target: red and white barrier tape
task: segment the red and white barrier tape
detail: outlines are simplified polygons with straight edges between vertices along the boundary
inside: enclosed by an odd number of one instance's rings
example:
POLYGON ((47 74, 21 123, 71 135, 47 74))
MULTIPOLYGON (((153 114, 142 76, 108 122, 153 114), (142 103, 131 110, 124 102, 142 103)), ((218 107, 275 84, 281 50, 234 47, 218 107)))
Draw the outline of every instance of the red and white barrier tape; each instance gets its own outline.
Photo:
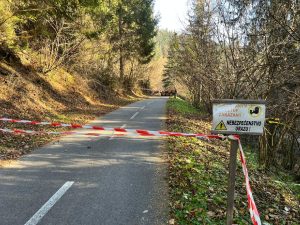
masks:
MULTIPOLYGON (((99 133, 86 133, 82 132, 66 131, 61 132, 49 131, 34 131, 30 130, 14 129, 0 128, 0 132, 8 133, 19 134, 26 134, 35 135, 39 134, 52 135, 68 135, 75 134, 79 135, 94 136, 102 136, 103 134, 99 133)), ((104 135, 108 135, 106 134, 104 134, 104 135)))
POLYGON ((252 192, 250 184, 250 181, 246 164, 246 160, 242 146, 241 142, 240 137, 236 135, 229 136, 229 138, 230 139, 232 139, 238 141, 240 154, 240 158, 243 171, 245 179, 246 189, 248 201, 248 206, 250 214, 251 219, 253 224, 256 225, 261 225, 261 222, 258 210, 255 203, 252 192))
MULTIPOLYGON (((160 136, 158 137, 167 136, 174 136, 195 137, 205 139, 223 139, 224 137, 225 136, 217 135, 211 135, 191 133, 170 132, 166 131, 155 131, 136 129, 115 128, 111 128, 99 126, 84 125, 76 124, 70 124, 54 122, 40 122, 36 121, 22 120, 6 118, 0 118, 0 121, 7 122, 16 123, 20 123, 34 125, 47 125, 55 127, 65 127, 76 128, 91 129, 99 131, 110 131, 124 133, 135 133, 141 136, 160 136)), ((64 134, 64 132, 51 132, 48 134, 64 134)), ((22 133, 34 133, 34 131, 25 131, 22 133)), ((70 134, 76 134, 76 132, 72 132, 74 133, 67 133, 70 134)), ((5 132, 4 130, 1 131, 5 132)), ((12 133, 14 132, 9 132, 12 133)))
MULTIPOLYGON (((19 134, 39 134, 62 135, 68 135, 73 134, 93 136, 98 136, 109 135, 100 132, 107 131, 118 132, 112 135, 121 136, 142 136, 161 137, 172 136, 195 137, 206 140, 211 139, 219 139, 223 140, 227 137, 220 135, 193 134, 175 132, 157 131, 139 130, 119 128, 110 128, 98 126, 94 126, 74 124, 69 124, 53 122, 41 122, 25 120, 18 120, 6 118, 0 118, 0 121, 36 125, 49 125, 55 127, 64 127, 77 128, 92 129, 96 130, 101 133, 91 133, 81 132, 67 131, 59 132, 51 131, 47 132, 27 130, 15 129, 0 128, 0 132, 19 134)), ((246 187, 248 202, 248 206, 252 222, 255 225, 261 225, 261 222, 258 210, 254 201, 250 184, 248 172, 246 165, 246 161, 239 136, 235 135, 232 135, 227 138, 238 141, 240 154, 240 158, 242 166, 245 179, 246 187)))
MULTIPOLYGON (((176 133, 170 132, 164 132, 160 131, 157 135, 153 134, 153 131, 141 130, 136 130, 130 129, 130 131, 127 130, 125 133, 122 128, 113 128, 102 130, 97 133, 87 132, 65 131, 60 132, 54 131, 36 131, 30 130, 16 129, 0 128, 0 132, 18 134, 24 134, 35 135, 39 134, 56 135, 72 135, 70 134, 89 136, 114 136, 141 137, 157 137, 178 136, 185 136, 176 133), (106 133, 104 132, 109 131, 113 133, 106 133), (135 131, 133 132, 129 132, 131 131, 135 131)), ((192 134, 185 137, 196 137, 199 139, 205 140, 214 139, 222 139, 226 138, 224 136, 216 135, 194 134, 192 134)))
POLYGON ((240 155, 242 166, 246 184, 246 188, 248 200, 248 205, 251 218, 252 221, 254 225, 261 225, 261 222, 258 210, 257 208, 253 197, 249 179, 248 171, 246 165, 246 158, 245 158, 241 143, 240 139, 239 138, 239 143, 240 155))

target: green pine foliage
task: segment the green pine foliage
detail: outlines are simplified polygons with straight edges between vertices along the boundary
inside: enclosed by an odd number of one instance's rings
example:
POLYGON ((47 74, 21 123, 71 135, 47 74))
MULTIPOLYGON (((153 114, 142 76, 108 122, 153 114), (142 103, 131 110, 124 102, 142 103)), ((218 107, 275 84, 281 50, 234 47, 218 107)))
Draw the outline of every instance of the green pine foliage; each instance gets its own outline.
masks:
POLYGON ((46 74, 60 67, 66 67, 79 68, 81 73, 83 66, 91 65, 84 70, 96 75, 101 82, 107 77, 121 78, 120 85, 125 80, 129 80, 129 83, 135 84, 140 78, 135 74, 142 74, 141 71, 145 69, 154 56, 156 44, 154 40, 157 33, 157 26, 158 20, 154 15, 153 8, 154 0, 112 0, 108 1, 92 0, 0 0, 0 30, 1 34, 0 41, 1 45, 9 48, 22 49, 27 49, 33 52, 33 60, 37 70, 46 74), (90 62, 80 62, 86 59, 90 62))

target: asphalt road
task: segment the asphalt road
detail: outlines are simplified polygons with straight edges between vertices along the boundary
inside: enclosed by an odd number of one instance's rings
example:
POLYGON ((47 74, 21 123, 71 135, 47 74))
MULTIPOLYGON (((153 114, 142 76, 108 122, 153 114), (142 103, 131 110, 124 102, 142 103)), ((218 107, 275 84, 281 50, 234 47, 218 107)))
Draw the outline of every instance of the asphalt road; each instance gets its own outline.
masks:
MULTIPOLYGON (((141 224, 146 225, 167 224, 168 216, 168 193, 165 179, 166 171, 166 166, 163 160, 161 147, 162 141, 158 139, 115 137, 92 137, 71 135, 62 138, 59 142, 52 143, 35 151, 31 154, 23 157, 14 165, 9 168, 0 168, 0 225, 31 225, 35 224, 60 225, 73 225, 77 224, 84 225, 136 225, 141 224)), ((167 98, 157 97, 137 102, 121 108, 96 120, 90 124, 117 127, 157 130, 162 129, 165 118, 165 105, 167 98)))

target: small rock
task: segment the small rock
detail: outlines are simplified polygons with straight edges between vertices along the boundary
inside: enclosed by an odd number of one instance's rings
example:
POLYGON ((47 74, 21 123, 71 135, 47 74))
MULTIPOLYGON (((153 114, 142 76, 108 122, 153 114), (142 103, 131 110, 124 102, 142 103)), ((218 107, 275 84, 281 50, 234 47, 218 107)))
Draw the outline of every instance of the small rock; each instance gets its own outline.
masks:
POLYGON ((270 219, 268 215, 265 215, 265 219, 268 220, 270 219))
POLYGON ((169 222, 170 225, 174 225, 175 223, 175 219, 170 219, 169 222))
POLYGON ((214 217, 215 215, 215 213, 211 211, 208 211, 207 214, 209 217, 214 217))

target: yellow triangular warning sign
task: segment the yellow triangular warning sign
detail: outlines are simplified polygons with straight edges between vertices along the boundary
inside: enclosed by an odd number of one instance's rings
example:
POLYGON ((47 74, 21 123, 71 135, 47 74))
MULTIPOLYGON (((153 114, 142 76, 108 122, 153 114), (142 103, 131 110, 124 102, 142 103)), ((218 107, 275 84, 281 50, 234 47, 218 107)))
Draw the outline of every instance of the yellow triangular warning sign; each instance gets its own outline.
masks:
POLYGON ((216 126, 215 130, 227 130, 225 123, 222 121, 216 126))

